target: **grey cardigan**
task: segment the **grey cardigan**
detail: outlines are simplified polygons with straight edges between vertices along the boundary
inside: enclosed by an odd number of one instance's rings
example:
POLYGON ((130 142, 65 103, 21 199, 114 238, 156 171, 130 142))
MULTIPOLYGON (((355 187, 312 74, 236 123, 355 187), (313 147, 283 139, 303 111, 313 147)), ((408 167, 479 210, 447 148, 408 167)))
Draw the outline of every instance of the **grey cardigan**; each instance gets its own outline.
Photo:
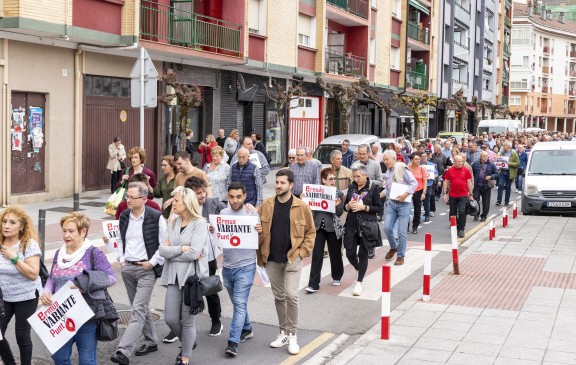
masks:
POLYGON ((165 247, 162 243, 159 247, 159 255, 165 258, 164 268, 160 280, 160 285, 166 286, 170 284, 175 284, 177 278, 180 289, 184 286, 187 278, 195 273, 201 278, 208 276, 208 257, 205 244, 209 234, 206 220, 202 218, 189 222, 183 231, 180 232, 182 220, 179 216, 172 221, 168 223, 167 235, 170 245, 165 247), (191 246, 190 250, 185 253, 181 253, 181 246, 191 246), (198 269, 198 273, 196 273, 196 266, 198 269), (202 259, 198 259, 201 254, 202 259))

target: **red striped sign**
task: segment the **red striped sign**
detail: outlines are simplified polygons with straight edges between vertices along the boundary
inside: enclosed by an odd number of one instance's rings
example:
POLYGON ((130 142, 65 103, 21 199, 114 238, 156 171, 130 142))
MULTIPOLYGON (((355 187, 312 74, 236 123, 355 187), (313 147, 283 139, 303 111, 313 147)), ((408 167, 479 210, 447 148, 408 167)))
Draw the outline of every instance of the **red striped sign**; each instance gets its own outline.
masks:
POLYGON ((314 150, 319 143, 318 138, 320 127, 320 120, 316 118, 291 118, 289 123, 289 149, 292 149, 300 147, 309 147, 314 150))

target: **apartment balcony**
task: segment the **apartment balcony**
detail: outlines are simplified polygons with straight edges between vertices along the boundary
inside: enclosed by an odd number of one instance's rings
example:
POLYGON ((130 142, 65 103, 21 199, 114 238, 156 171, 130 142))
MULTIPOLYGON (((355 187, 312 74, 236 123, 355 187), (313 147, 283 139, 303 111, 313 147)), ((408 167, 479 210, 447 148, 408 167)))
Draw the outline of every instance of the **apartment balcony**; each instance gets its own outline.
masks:
POLYGON ((542 105, 540 109, 540 112, 543 113, 549 113, 550 111, 550 110, 547 105, 542 105))
POLYGON ((430 45, 430 32, 428 28, 424 28, 413 22, 409 21, 408 20, 407 29, 407 34, 409 38, 417 41, 424 44, 429 45, 430 45))
POLYGON ((468 84, 466 81, 454 80, 453 78, 452 83, 452 94, 454 94, 461 89, 463 90, 465 95, 468 93, 468 84))
POLYGON ((468 56, 470 52, 469 51, 469 47, 457 41, 454 41, 454 54, 455 56, 460 58, 467 59, 468 56))
POLYGON ((543 66, 542 69, 542 74, 552 74, 553 70, 553 67, 549 66, 543 66))
POLYGON ((350 53, 345 54, 341 54, 326 48, 325 55, 326 63, 325 68, 325 72, 333 74, 360 78, 366 76, 366 62, 365 58, 355 56, 350 53))
POLYGON ((501 104, 507 106, 509 102, 509 100, 508 102, 509 98, 508 96, 504 96, 504 94, 501 98, 501 104))
POLYGON ((569 71, 569 77, 572 78, 576 78, 576 70, 573 70, 569 71))
POLYGON ((497 13, 497 8, 496 1, 494 0, 486 0, 485 5, 486 3, 486 8, 490 10, 494 13, 497 13))
POLYGON ((485 70, 491 73, 492 73, 492 65, 493 61, 485 58, 483 64, 483 70, 485 70))
POLYGON ((469 25, 471 21, 471 18, 470 11, 466 9, 461 5, 457 3, 455 3, 455 19, 457 19, 461 22, 465 24, 469 25))
POLYGON ((544 46, 543 49, 543 55, 548 56, 550 56, 551 53, 553 53, 553 49, 552 49, 548 46, 544 46))
POLYGON ((543 86, 542 89, 542 93, 544 94, 548 94, 552 92, 552 88, 548 86, 543 86))
POLYGON ((482 100, 486 101, 490 101, 491 103, 493 96, 493 92, 490 90, 482 90, 482 100))
POLYGON ((506 15, 504 18, 504 25, 509 28, 511 28, 511 21, 506 15))
POLYGON ((509 81, 509 72, 505 69, 503 69, 502 76, 502 81, 506 83, 506 85, 509 81))
POLYGON ((566 114, 575 114, 575 109, 573 108, 568 108, 568 113, 566 114))
POLYGON ((342 9, 352 14, 356 15, 365 19, 368 19, 369 4, 369 0, 327 0, 327 3, 333 5, 342 9))
POLYGON ((510 46, 509 44, 504 43, 503 48, 503 55, 508 58, 511 55, 510 46))
POLYGON ((511 2, 511 0, 505 0, 505 7, 508 9, 510 9, 512 5, 511 2))
POLYGON ((406 86, 409 88, 421 90, 428 90, 428 78, 426 74, 424 74, 416 72, 407 72, 406 75, 406 86))
POLYGON ((576 96, 576 89, 571 89, 568 91, 568 95, 572 97, 576 96))
POLYGON ((576 58, 576 51, 570 51, 569 54, 570 57, 572 58, 576 58))
POLYGON ((180 9, 170 6, 148 1, 142 1, 140 8, 140 38, 147 41, 181 46, 209 52, 241 56, 240 50, 242 29, 241 25, 180 9))

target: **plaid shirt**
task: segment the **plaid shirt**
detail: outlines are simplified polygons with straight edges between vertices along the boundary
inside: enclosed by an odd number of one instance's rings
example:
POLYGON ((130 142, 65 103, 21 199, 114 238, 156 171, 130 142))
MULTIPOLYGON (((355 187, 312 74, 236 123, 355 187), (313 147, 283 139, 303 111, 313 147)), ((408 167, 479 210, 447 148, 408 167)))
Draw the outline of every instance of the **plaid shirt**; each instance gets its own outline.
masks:
POLYGON ((320 169, 318 165, 312 161, 306 161, 301 165, 297 162, 289 167, 294 174, 294 184, 292 192, 295 196, 300 197, 303 189, 303 184, 320 184, 320 169))

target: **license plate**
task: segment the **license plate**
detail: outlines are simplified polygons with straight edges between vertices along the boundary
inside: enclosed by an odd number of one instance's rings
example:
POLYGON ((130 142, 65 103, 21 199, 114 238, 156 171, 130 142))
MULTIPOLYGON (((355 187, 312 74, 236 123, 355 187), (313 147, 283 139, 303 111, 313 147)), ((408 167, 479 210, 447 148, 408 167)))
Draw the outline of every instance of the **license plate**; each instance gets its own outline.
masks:
POLYGON ((557 208, 563 207, 561 208, 567 207, 571 207, 571 202, 548 202, 548 207, 559 207, 557 208))

